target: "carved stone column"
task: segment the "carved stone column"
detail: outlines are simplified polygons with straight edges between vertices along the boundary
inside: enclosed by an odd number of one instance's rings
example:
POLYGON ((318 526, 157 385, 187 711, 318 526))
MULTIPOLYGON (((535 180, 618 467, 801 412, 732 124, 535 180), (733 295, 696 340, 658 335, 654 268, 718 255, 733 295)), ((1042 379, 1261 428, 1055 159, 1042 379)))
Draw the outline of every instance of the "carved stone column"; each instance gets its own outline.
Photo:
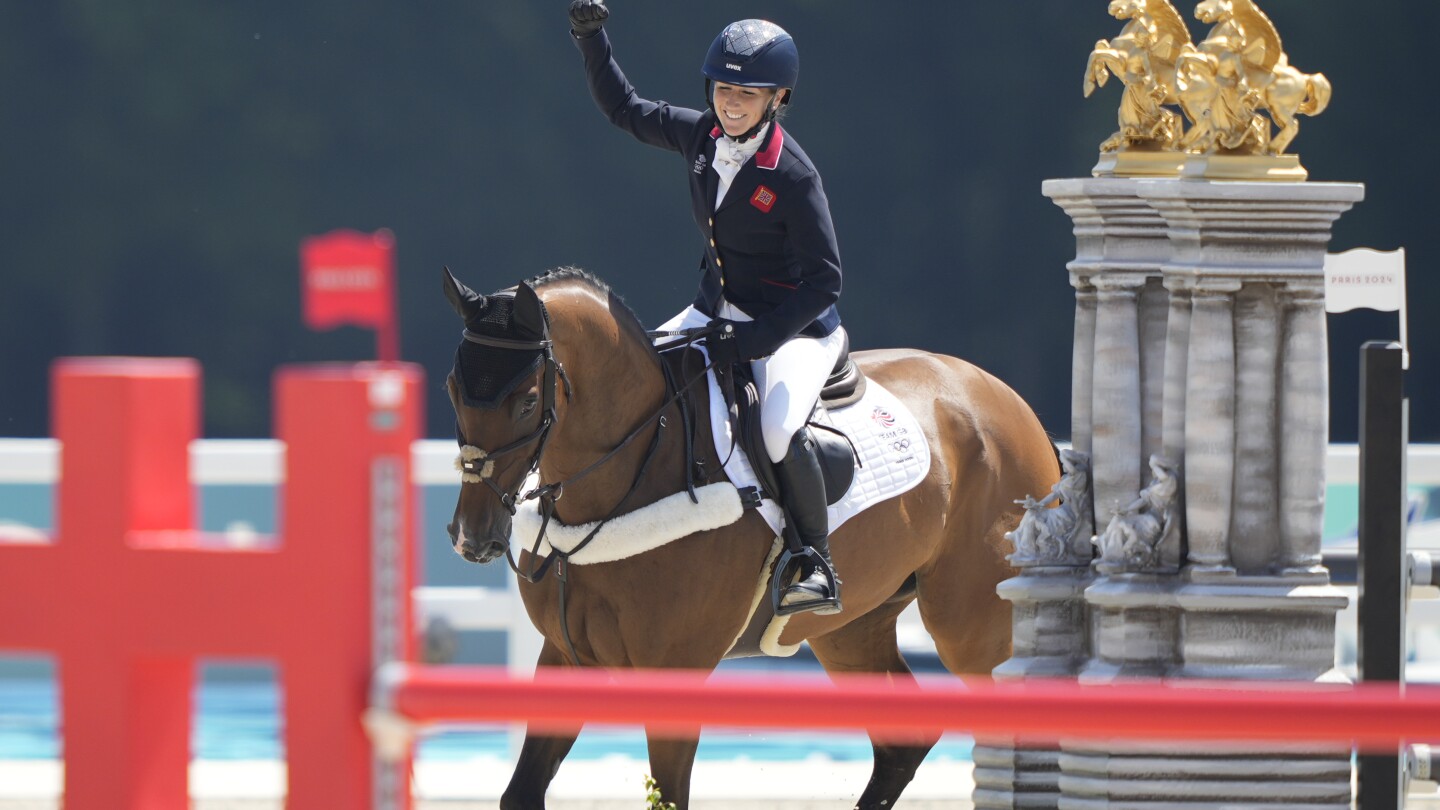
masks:
MULTIPOLYGON (((1147 274, 1145 282, 1139 293, 1139 332, 1141 395, 1141 430, 1140 453, 1142 459, 1147 460, 1152 456, 1163 453, 1165 371, 1169 309, 1169 292, 1158 275, 1147 274)), ((1149 473, 1142 468, 1142 482, 1149 473)))
POLYGON ((1115 273, 1091 277, 1098 291, 1095 347, 1093 364, 1092 459, 1094 470, 1094 499, 1097 528, 1106 525, 1117 511, 1132 500, 1142 485, 1142 422, 1135 416, 1142 411, 1139 330, 1139 292, 1145 282, 1145 276, 1132 273, 1115 273))
POLYGON ((1307 576, 1323 581, 1329 574, 1320 566, 1325 486, 1324 469, 1328 438, 1328 379, 1326 319, 1323 282, 1315 280, 1290 280, 1279 289, 1284 359, 1280 407, 1286 429, 1280 433, 1280 567, 1286 576, 1307 576))
POLYGON ((1075 450, 1088 454, 1093 454, 1092 424, 1094 390, 1093 375, 1098 299, 1098 295, 1088 276, 1071 273, 1071 282, 1075 289, 1076 299, 1073 352, 1072 357, 1072 421, 1071 444, 1075 450))
POLYGON ((1239 290, 1239 282, 1212 282, 1192 287, 1192 308, 1187 370, 1185 437, 1186 520, 1191 571, 1228 571, 1228 544, 1234 496, 1235 390, 1235 348, 1232 294, 1239 290))
MULTIPOLYGON (((1164 283, 1169 293, 1169 308, 1166 324, 1163 382, 1163 426, 1161 455, 1175 466, 1180 477, 1180 489, 1177 507, 1181 523, 1180 532, 1182 539, 1185 535, 1186 493, 1184 473, 1185 457, 1186 406, 1188 386, 1188 361, 1193 299, 1189 286, 1167 278, 1164 283)), ((1178 571, 1184 556, 1183 541, 1162 546, 1161 566, 1167 571, 1178 571)))
POLYGON ((1250 540, 1230 546, 1231 558, 1237 571, 1265 570, 1277 561, 1280 536, 1277 482, 1279 478, 1280 434, 1278 430, 1281 357, 1280 333, 1283 326, 1276 300, 1274 285, 1262 282, 1246 283, 1236 294, 1234 319, 1235 371, 1235 436, 1234 495, 1230 536, 1250 540))

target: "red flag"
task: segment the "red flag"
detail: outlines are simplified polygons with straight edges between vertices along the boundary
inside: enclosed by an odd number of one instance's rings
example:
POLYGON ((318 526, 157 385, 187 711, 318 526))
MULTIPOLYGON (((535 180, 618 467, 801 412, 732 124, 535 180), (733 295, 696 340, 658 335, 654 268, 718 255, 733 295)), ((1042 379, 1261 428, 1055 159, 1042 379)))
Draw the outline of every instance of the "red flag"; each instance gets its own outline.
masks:
POLYGON ((395 351, 394 236, 387 228, 371 234, 350 230, 336 230, 323 235, 305 238, 300 247, 302 271, 302 307, 304 322, 311 329, 328 329, 343 325, 353 325, 375 329, 378 333, 380 360, 397 360, 395 351))

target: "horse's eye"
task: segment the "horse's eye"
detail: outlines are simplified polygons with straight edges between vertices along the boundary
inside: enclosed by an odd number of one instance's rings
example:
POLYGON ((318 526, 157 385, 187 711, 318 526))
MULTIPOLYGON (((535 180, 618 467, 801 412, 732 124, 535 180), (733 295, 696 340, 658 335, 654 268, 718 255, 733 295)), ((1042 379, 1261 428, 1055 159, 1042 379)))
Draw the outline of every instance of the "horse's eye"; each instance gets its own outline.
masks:
POLYGON ((521 407, 521 415, 523 416, 528 415, 534 411, 538 402, 538 397, 531 395, 525 399, 521 407))

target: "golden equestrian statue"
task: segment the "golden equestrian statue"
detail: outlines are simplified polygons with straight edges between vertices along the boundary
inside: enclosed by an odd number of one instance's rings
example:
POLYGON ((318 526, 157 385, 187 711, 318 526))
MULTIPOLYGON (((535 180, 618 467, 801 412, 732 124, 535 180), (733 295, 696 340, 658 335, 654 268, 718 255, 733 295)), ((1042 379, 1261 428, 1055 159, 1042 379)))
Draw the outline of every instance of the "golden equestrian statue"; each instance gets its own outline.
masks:
POLYGON ((1097 86, 1104 86, 1112 72, 1125 86, 1118 114, 1120 129, 1099 146, 1102 154, 1126 150, 1173 151, 1180 147, 1183 122, 1179 114, 1162 106, 1179 103, 1175 83, 1177 58, 1185 48, 1193 49, 1189 33, 1181 16, 1168 0, 1111 0, 1108 12, 1117 19, 1129 20, 1115 39, 1098 41, 1090 54, 1085 70, 1084 93, 1088 98, 1097 86))
POLYGON ((1299 131, 1297 114, 1318 115, 1328 104, 1332 88, 1323 73, 1305 74, 1290 66, 1277 31, 1270 19, 1250 0, 1204 0, 1196 7, 1195 18, 1214 27, 1199 45, 1186 45, 1176 61, 1176 86, 1179 103, 1194 125, 1182 142, 1182 148, 1190 152, 1209 152, 1221 149, 1240 154, 1282 156, 1299 131), (1281 130, 1271 137, 1270 120, 1281 130), (1258 114, 1263 111, 1269 114, 1270 122, 1258 114))

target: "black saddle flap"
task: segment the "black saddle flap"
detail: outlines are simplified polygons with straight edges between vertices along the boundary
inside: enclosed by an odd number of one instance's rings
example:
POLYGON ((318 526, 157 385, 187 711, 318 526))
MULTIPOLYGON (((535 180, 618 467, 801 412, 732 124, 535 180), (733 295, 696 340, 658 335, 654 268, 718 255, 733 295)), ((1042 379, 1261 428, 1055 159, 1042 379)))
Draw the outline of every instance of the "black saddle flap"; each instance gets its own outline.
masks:
POLYGON ((845 434, 828 425, 810 421, 811 433, 818 447, 822 474, 826 486, 827 505, 834 505, 847 493, 854 480, 858 456, 852 443, 845 434))

